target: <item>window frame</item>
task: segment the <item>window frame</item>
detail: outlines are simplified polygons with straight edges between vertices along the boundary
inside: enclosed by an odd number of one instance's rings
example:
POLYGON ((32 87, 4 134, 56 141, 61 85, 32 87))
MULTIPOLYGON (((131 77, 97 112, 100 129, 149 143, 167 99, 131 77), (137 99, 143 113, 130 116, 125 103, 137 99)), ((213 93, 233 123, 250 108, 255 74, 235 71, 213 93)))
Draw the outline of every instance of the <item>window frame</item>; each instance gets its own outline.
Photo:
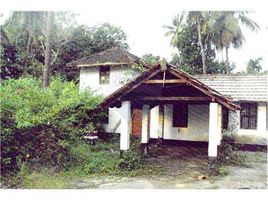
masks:
POLYGON ((240 113, 240 128, 242 129, 253 130, 257 130, 258 114, 258 103, 254 102, 242 102, 244 103, 240 103, 241 110, 240 113), (247 121, 248 119, 247 126, 244 126, 243 119, 245 119, 246 117, 247 121), (250 121, 251 119, 255 119, 254 127, 250 121), (255 112, 256 113, 252 114, 251 113, 254 105, 255 112), (246 114, 242 112, 247 112, 251 114, 246 114))
POLYGON ((110 84, 110 66, 100 66, 99 69, 99 84, 101 85, 110 84), (104 77, 104 80, 102 80, 102 77, 104 77))

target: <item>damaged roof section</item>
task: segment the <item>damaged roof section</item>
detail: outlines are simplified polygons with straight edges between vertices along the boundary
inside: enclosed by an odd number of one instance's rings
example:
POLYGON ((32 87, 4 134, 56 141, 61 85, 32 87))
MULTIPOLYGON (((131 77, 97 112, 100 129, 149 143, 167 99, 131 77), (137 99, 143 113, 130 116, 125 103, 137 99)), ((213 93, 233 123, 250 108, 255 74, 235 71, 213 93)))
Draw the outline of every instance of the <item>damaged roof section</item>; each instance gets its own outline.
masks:
POLYGON ((113 47, 113 48, 103 51, 94 54, 71 62, 66 65, 68 67, 75 66, 80 67, 84 67, 103 66, 107 65, 112 66, 118 66, 135 64, 142 64, 141 59, 138 57, 130 53, 129 52, 118 47, 113 47))
POLYGON ((200 100, 208 102, 217 102, 230 110, 237 110, 241 108, 235 104, 229 99, 224 96, 220 93, 206 85, 201 82, 188 74, 178 69, 167 63, 162 63, 156 65, 149 69, 144 72, 139 76, 132 81, 123 86, 116 91, 110 95, 106 97, 100 105, 100 107, 112 107, 119 104, 122 101, 134 96, 134 98, 150 101, 158 100, 169 101, 175 100, 182 101, 198 101, 200 100), (160 88, 161 93, 155 96, 151 95, 155 92, 151 90, 147 92, 148 96, 147 97, 143 96, 142 91, 146 91, 146 84, 155 85, 155 88, 160 88), (186 88, 189 87, 197 91, 198 96, 187 96, 187 92, 181 95, 180 89, 175 88, 182 86, 186 88), (172 94, 165 94, 164 90, 169 88, 173 86, 172 94), (173 77, 170 79, 166 79, 166 75, 170 74, 173 77), (165 84, 169 84, 170 85, 164 88, 165 84), (160 79, 156 80, 156 77, 161 77, 160 79), (139 92, 137 96, 137 91, 141 92, 139 92))

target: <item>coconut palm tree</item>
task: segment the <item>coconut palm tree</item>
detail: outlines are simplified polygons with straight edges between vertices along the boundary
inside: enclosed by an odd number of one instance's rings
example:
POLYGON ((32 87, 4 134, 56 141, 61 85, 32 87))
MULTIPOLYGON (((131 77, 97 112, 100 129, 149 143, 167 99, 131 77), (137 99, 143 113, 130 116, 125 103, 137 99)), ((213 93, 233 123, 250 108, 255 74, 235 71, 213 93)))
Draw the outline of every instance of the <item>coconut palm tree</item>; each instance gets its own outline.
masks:
POLYGON ((6 24, 7 24, 6 30, 8 31, 8 35, 10 36, 10 41, 16 44, 17 44, 17 41, 22 35, 27 38, 26 41, 25 48, 24 65, 27 66, 30 55, 33 40, 41 31, 41 29, 43 25, 45 14, 45 12, 37 11, 15 11, 14 13, 13 11, 11 16, 8 20, 6 24))
POLYGON ((46 35, 45 52, 45 64, 43 72, 43 82, 42 84, 43 88, 47 87, 49 84, 49 78, 51 62, 51 42, 52 26, 53 22, 54 14, 53 12, 48 12, 47 17, 46 35))
POLYGON ((165 34, 165 36, 172 36, 171 40, 170 45, 174 47, 177 47, 178 44, 180 39, 179 36, 180 33, 183 27, 183 25, 185 14, 183 13, 175 16, 172 20, 172 25, 164 25, 163 27, 168 30, 165 34))
POLYGON ((236 49, 241 47, 242 46, 245 39, 240 26, 240 23, 248 28, 253 31, 258 30, 259 28, 258 24, 246 16, 247 12, 221 11, 223 12, 213 12, 214 23, 211 24, 210 29, 213 34, 212 41, 216 48, 221 51, 225 50, 226 59, 225 62, 225 68, 226 74, 230 74, 229 59, 229 48, 232 46, 236 49))
POLYGON ((172 26, 169 26, 165 25, 164 28, 168 29, 168 30, 165 35, 168 36, 172 35, 171 44, 172 46, 177 47, 179 43, 180 37, 180 33, 183 28, 185 21, 184 19, 186 19, 187 23, 197 27, 196 28, 198 33, 198 41, 200 48, 201 53, 202 61, 203 74, 206 74, 206 57, 205 53, 206 45, 209 40, 210 34, 208 23, 210 19, 210 12, 191 11, 187 13, 183 12, 181 15, 177 15, 174 19, 173 17, 172 26))
POLYGON ((214 20, 213 16, 210 11, 202 11, 204 12, 198 11, 190 11, 188 14, 187 18, 189 23, 196 26, 198 35, 198 43, 199 43, 202 60, 203 75, 204 74, 206 74, 206 51, 206 47, 210 42, 212 34, 210 27, 211 27, 211 24, 213 24, 214 20))

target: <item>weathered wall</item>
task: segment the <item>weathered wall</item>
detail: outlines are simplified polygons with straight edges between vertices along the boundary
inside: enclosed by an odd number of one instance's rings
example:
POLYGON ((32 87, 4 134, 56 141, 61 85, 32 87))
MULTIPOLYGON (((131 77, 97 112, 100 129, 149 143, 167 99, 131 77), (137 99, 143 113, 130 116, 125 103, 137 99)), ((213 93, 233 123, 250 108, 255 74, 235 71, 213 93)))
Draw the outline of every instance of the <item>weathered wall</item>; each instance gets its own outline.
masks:
POLYGON ((80 83, 79 87, 80 91, 84 91, 85 89, 90 88, 100 94, 107 96, 118 89, 122 86, 124 85, 126 79, 129 78, 133 79, 135 77, 139 75, 139 72, 133 70, 133 69, 125 67, 111 67, 110 74, 110 83, 108 84, 99 84, 99 67, 88 67, 86 68, 81 68, 80 71, 80 83))
MULTIPOLYGON (((79 90, 82 91, 86 90, 88 88, 92 89, 94 91, 98 94, 100 94, 104 96, 104 97, 109 95, 124 85, 128 79, 132 79, 138 76, 140 72, 134 70, 129 67, 111 67, 110 72, 110 83, 108 84, 99 84, 99 67, 89 67, 85 68, 81 68, 80 71, 80 79, 79 90)), ((109 123, 104 125, 106 131, 108 132, 112 130, 120 119, 120 117, 122 114, 122 110, 119 108, 109 108, 109 123)), ((116 132, 120 132, 121 126, 120 128, 121 124, 117 129, 116 132)))
MULTIPOLYGON (((209 106, 207 105, 189 105, 188 110, 188 127, 186 128, 173 127, 173 105, 165 105, 164 108, 164 139, 180 140, 203 141, 207 141, 208 139, 208 132, 209 126, 208 122, 209 116, 209 106)), ((156 129, 157 125, 154 120, 153 122, 151 121, 150 139, 151 138, 157 138, 157 133, 156 129)), ((157 107, 154 107, 155 110, 151 110, 151 120, 156 119, 158 119, 157 116, 157 107)))
MULTIPOLYGON (((268 135, 267 126, 267 104, 263 102, 259 102, 261 103, 258 103, 257 116, 257 129, 241 129, 240 126, 240 111, 235 111, 237 112, 233 114, 238 118, 236 125, 237 123, 236 131, 234 132, 237 142, 255 144, 267 144, 268 135)), ((229 128, 231 125, 232 124, 229 124, 229 128)))
MULTIPOLYGON (((257 118, 257 129, 241 129, 240 126, 240 120, 239 120, 238 121, 238 125, 237 123, 238 129, 237 134, 240 135, 250 135, 261 136, 265 136, 267 137, 266 121, 267 121, 266 117, 267 117, 266 113, 266 109, 267 109, 266 103, 258 103, 257 118)), ((237 115, 238 119, 239 119, 240 119, 240 111, 237 111, 237 115)))

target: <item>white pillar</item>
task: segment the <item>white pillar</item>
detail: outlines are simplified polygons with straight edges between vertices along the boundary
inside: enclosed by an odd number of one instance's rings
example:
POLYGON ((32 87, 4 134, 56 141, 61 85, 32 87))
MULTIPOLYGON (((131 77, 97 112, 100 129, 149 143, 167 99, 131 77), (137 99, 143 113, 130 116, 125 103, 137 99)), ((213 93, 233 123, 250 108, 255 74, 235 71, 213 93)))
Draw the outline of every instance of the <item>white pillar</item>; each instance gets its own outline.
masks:
POLYGON ((164 139, 169 139, 171 138, 171 134, 173 134, 173 135, 177 132, 173 132, 175 131, 173 127, 173 105, 171 104, 166 104, 168 105, 164 105, 164 139))
POLYGON ((220 143, 222 137, 221 132, 221 105, 220 105, 217 103, 210 103, 209 108, 209 132, 208 151, 208 156, 211 157, 217 157, 217 148, 220 143))
POLYGON ((159 118, 159 106, 156 106, 152 108, 150 112, 150 138, 158 139, 156 138, 158 138, 158 134, 159 118))
POLYGON ((143 105, 142 118, 142 132, 141 143, 147 144, 149 140, 149 120, 150 110, 150 106, 148 105, 143 105))
POLYGON ((120 119, 121 117, 121 122, 120 143, 120 150, 128 150, 130 146, 130 135, 132 126, 130 125, 132 124, 131 117, 131 102, 129 101, 123 101, 122 104, 120 114, 121 114, 120 119))
POLYGON ((258 103, 257 112, 257 129, 260 134, 265 136, 266 134, 266 108, 267 110, 266 105, 266 103, 258 103))
POLYGON ((159 107, 159 111, 158 126, 158 131, 157 129, 158 138, 163 139, 164 131, 164 107, 165 106, 161 105, 159 107))

